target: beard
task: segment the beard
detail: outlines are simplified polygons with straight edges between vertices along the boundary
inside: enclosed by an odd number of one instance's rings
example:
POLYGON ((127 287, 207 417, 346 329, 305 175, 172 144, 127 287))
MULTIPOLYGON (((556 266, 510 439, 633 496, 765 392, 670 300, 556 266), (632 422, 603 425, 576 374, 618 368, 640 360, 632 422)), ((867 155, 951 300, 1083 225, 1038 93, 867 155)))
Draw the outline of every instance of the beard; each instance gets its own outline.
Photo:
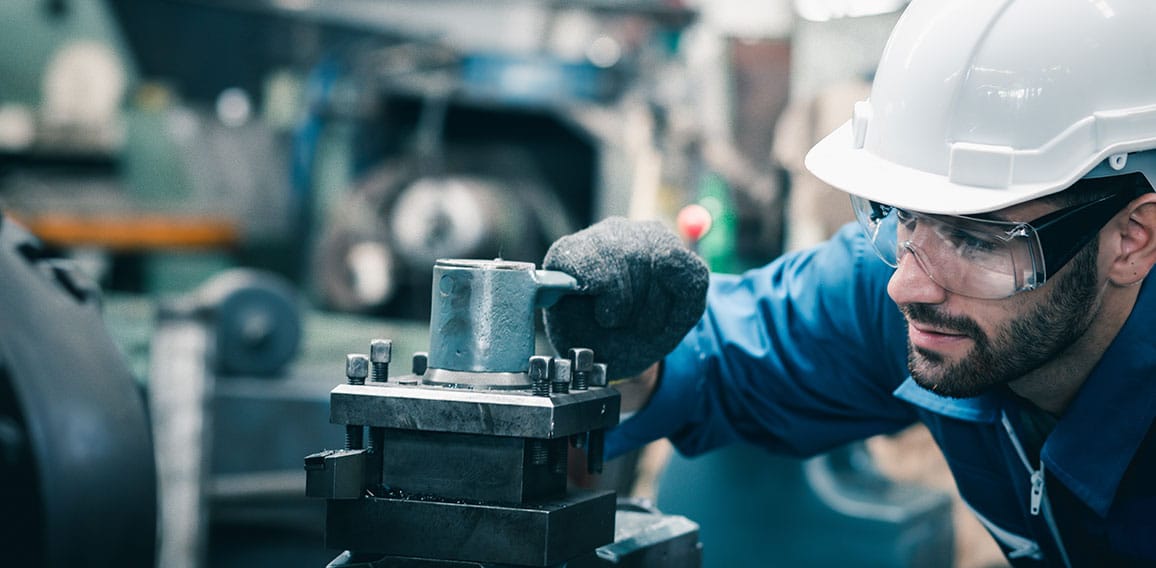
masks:
POLYGON ((972 351, 958 361, 950 362, 940 354, 915 347, 908 341, 908 367, 915 382, 928 390, 947 397, 962 398, 976 396, 994 387, 1013 381, 1042 366, 1069 347, 1084 334, 1095 317, 1098 289, 1096 261, 1099 247, 1097 240, 1090 244, 1073 259, 1067 277, 1055 280, 1055 287, 1046 298, 1024 315, 1016 317, 988 335, 970 318, 945 314, 932 304, 909 304, 900 308, 907 320, 944 327, 973 339, 972 351))

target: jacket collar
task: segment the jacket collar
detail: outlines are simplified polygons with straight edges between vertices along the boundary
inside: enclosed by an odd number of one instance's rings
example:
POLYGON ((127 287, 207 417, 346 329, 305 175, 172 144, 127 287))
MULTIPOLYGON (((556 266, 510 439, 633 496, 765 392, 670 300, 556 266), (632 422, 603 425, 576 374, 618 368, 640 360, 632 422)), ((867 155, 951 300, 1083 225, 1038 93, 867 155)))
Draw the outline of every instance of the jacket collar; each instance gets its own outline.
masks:
POLYGON ((1001 407, 995 394, 986 394, 970 398, 950 398, 935 393, 917 384, 913 378, 909 376, 893 393, 894 396, 938 414, 964 421, 990 423, 999 421, 1001 407))
MULTIPOLYGON (((1156 417, 1156 341, 1156 290, 1156 285, 1145 280, 1131 315, 1077 394, 1043 446, 1042 458, 1050 472, 1101 517, 1107 515, 1123 477, 1156 417)), ((991 423, 999 421, 1001 409, 1018 403, 997 391, 964 400, 943 397, 921 387, 909 376, 894 392, 895 396, 937 414, 970 422, 991 423)))
POLYGON ((1051 472, 1102 517, 1107 515, 1120 482, 1152 425, 1156 412, 1156 321, 1156 285, 1148 278, 1142 286, 1138 299, 1127 321, 1077 394, 1044 446, 1042 456, 1051 472))

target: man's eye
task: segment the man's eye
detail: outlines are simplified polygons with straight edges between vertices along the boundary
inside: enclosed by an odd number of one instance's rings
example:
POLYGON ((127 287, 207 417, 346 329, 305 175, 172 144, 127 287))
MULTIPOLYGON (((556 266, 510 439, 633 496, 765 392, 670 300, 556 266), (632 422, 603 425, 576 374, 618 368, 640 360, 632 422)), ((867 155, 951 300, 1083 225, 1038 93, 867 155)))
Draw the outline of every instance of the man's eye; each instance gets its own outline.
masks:
POLYGON ((995 243, 987 239, 962 230, 953 230, 949 237, 950 242, 962 253, 967 252, 975 253, 980 252, 990 252, 996 249, 995 243))

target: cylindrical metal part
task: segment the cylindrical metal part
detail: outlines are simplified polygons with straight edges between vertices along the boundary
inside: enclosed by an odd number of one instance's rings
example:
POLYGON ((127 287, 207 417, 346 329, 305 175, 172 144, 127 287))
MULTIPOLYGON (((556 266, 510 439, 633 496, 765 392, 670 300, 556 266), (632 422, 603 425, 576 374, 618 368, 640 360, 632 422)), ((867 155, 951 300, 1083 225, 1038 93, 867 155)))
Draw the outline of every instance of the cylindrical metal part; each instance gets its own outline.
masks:
POLYGON ((529 358, 529 368, 528 372, 531 383, 532 390, 532 394, 536 396, 549 396, 551 389, 550 375, 549 371, 551 358, 547 356, 533 356, 529 358))
POLYGON ((424 352, 415 352, 412 358, 412 374, 420 376, 425 374, 428 367, 428 353, 424 352))
POLYGON ((359 385, 364 384, 369 372, 369 358, 362 354, 348 354, 346 361, 346 376, 349 384, 354 385, 359 385))
POLYGON ((577 283, 573 278, 558 272, 536 270, 533 263, 498 260, 438 260, 433 270, 429 366, 436 369, 484 373, 525 373, 528 358, 534 354, 535 342, 534 326, 536 310, 542 303, 541 293, 552 295, 576 289, 577 283))
POLYGON ((571 348, 568 353, 570 359, 572 363, 572 384, 571 388, 574 390, 588 390, 590 376, 593 369, 593 350, 586 348, 571 348))
POLYGON ((534 297, 536 290, 533 277, 534 264, 522 262, 492 261, 439 260, 434 266, 431 315, 430 350, 430 367, 459 371, 482 372, 525 372, 527 359, 534 353, 534 297))
POLYGON ((551 391, 554 393, 568 393, 570 389, 572 364, 569 359, 555 358, 551 370, 551 391))
POLYGON ((594 430, 589 432, 587 454, 587 472, 593 474, 599 474, 603 471, 604 455, 604 430, 594 430))
POLYGON ((388 339, 373 339, 370 344, 370 353, 369 357, 372 368, 372 380, 378 382, 388 382, 388 377, 389 363, 391 362, 392 346, 392 341, 388 339))

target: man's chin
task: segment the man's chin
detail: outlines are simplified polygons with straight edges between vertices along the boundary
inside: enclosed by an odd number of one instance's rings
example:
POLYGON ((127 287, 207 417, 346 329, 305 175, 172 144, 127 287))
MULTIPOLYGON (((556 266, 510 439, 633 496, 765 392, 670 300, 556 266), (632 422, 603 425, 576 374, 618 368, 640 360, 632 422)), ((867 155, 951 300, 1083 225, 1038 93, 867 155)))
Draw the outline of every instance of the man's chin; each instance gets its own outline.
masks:
POLYGON ((920 373, 912 373, 912 377, 918 385, 938 395, 950 398, 971 398, 982 394, 987 388, 977 385, 962 385, 955 381, 945 380, 938 378, 930 378, 920 373))
POLYGON ((977 377, 963 370, 965 366, 955 361, 951 361, 941 355, 916 348, 909 354, 909 369, 916 384, 939 395, 951 398, 969 398, 977 396, 987 390, 987 386, 973 382, 977 377))

